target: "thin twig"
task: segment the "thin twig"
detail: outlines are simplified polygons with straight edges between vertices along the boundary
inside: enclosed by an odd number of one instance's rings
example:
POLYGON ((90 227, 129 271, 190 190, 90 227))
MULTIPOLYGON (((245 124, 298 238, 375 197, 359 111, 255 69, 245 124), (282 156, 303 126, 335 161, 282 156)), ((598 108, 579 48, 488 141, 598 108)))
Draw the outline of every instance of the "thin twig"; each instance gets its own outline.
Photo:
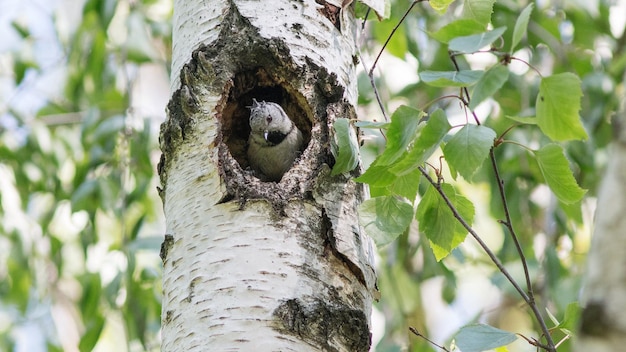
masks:
POLYGON ((373 63, 370 69, 367 69, 363 59, 361 61, 365 70, 368 74, 371 86, 373 87, 375 96, 385 120, 389 122, 389 119, 383 104, 375 82, 373 73, 380 58, 383 52, 390 41, 394 34, 410 12, 417 3, 428 0, 414 0, 409 7, 395 27, 393 29, 380 50, 373 63))
POLYGON ((531 280, 527 263, 523 250, 515 230, 512 225, 512 221, 505 193, 504 182, 500 176, 493 146, 489 153, 497 184, 505 216, 505 221, 501 222, 508 230, 513 240, 521 260, 526 280, 528 294, 530 299, 534 302, 534 297, 531 280))
POLYGON ((526 258, 514 228, 513 227, 507 200, 504 187, 504 182, 499 173, 493 147, 490 150, 490 157, 496 180, 505 215, 505 220, 504 224, 508 230, 514 242, 522 263, 528 292, 527 298, 524 298, 527 303, 533 311, 540 325, 547 342, 547 351, 556 351, 556 348, 552 339, 548 328, 537 306, 535 299, 531 280, 526 258))
POLYGON ((449 352, 449 350, 445 347, 438 344, 434 342, 424 335, 419 332, 416 328, 410 326, 409 329, 411 332, 417 336, 422 338, 429 343, 438 348, 446 352, 449 352))
POLYGON ((409 7, 405 12, 398 23, 397 24, 393 29, 383 45, 376 58, 369 72, 369 76, 373 76, 373 72, 384 50, 399 27, 403 22, 416 4, 423 1, 429 1, 427 0, 414 0, 409 7))

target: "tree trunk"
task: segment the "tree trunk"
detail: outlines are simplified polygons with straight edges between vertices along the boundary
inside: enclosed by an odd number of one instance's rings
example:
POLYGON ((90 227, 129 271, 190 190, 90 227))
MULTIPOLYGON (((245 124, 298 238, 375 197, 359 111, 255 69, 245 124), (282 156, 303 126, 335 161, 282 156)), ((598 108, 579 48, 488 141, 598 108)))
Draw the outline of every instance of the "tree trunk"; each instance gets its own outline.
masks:
POLYGON ((612 146, 612 152, 604 180, 598 196, 593 243, 589 254, 582 301, 583 309, 578 337, 575 346, 575 351, 592 351, 597 352, 622 351, 626 346, 626 282, 626 114, 622 113, 615 121, 617 135, 612 146))
POLYGON ((355 24, 351 8, 344 10, 313 0, 287 1, 200 1, 176 0, 174 4, 174 25, 171 99, 168 105, 168 118, 161 128, 160 140, 162 155, 159 170, 167 231, 161 254, 164 263, 162 323, 162 351, 246 350, 281 351, 367 351, 370 346, 370 315, 375 286, 371 242, 358 224, 356 210, 367 191, 351 180, 352 175, 329 176, 334 160, 331 151, 332 123, 338 117, 355 118, 356 89, 355 66, 355 24), (253 99, 279 103, 303 133, 307 145, 300 157, 279 182, 262 182, 250 171, 246 153, 246 143, 250 130, 248 120, 253 99))

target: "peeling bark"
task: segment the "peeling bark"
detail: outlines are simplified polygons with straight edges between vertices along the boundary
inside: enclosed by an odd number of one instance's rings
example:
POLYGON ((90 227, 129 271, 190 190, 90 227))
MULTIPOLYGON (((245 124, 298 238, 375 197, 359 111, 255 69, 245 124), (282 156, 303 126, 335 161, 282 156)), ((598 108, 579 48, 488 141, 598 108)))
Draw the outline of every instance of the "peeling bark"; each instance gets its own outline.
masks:
POLYGON ((358 224, 356 209, 367 193, 362 185, 350 180, 359 170, 350 175, 329 176, 334 160, 331 152, 332 124, 337 117, 355 118, 356 96, 354 22, 350 9, 342 11, 341 31, 319 11, 322 7, 314 1, 229 1, 194 2, 179 0, 175 2, 175 24, 173 64, 172 97, 168 105, 168 119, 161 127, 160 142, 163 155, 158 167, 168 235, 161 252, 164 265, 162 333, 164 351, 226 350, 367 351, 371 342, 369 330, 372 299, 376 292, 371 241, 358 224), (279 103, 304 134, 307 145, 301 156, 279 182, 261 182, 248 168, 246 152, 249 110, 253 98, 279 103))

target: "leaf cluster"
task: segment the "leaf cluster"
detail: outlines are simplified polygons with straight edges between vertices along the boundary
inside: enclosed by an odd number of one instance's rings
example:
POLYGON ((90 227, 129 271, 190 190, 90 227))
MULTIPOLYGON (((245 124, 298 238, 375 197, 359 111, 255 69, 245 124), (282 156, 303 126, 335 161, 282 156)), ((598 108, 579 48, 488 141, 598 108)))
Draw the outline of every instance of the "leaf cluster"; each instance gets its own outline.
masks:
MULTIPOLYGON (((383 120, 389 106, 397 106, 387 122, 358 121, 354 124, 370 136, 383 136, 386 144, 356 181, 369 184, 372 197, 361 206, 361 224, 374 239, 386 259, 381 271, 382 307, 399 302, 400 315, 411 321, 424 318, 425 307, 413 302, 420 294, 420 281, 443 276, 442 299, 447 302, 454 300, 457 277, 450 266, 470 264, 466 249, 457 249, 475 225, 476 217, 486 213, 466 190, 480 188, 486 191, 489 207, 486 211, 504 227, 503 246, 494 249, 494 256, 506 271, 523 263, 529 285, 535 284, 537 270, 544 271, 549 289, 543 299, 555 303, 562 315, 566 310, 566 303, 577 301, 576 290, 564 290, 579 285, 577 266, 556 256, 560 240, 581 241, 577 234, 583 221, 582 210, 587 188, 594 190, 599 166, 594 160, 610 138, 606 133, 607 123, 616 98, 609 91, 599 92, 596 85, 602 78, 609 88, 616 79, 603 72, 609 67, 616 72, 624 72, 622 63, 606 61, 606 67, 585 66, 584 49, 592 46, 585 21, 598 24, 596 35, 606 36, 607 4, 599 5, 600 15, 592 16, 573 5, 560 8, 564 16, 559 18, 547 16, 547 9, 517 2, 476 1, 468 0, 460 2, 438 1, 403 12, 401 3, 391 6, 391 20, 372 24, 373 67, 378 65, 382 75, 375 77, 371 61, 364 60, 369 79, 359 78, 360 104, 380 106, 383 120), (399 90, 386 86, 385 67, 375 42, 383 45, 386 53, 403 59, 409 56, 419 63, 419 80, 399 90), (553 221, 557 225, 547 234, 555 238, 541 253, 533 245, 533 237, 546 235, 542 221, 553 221), (573 45, 566 45, 565 25, 574 25, 573 45), (552 209, 536 197, 539 192, 552 201, 552 209), (490 57, 487 65, 474 62, 478 57, 490 57), (598 107, 593 109, 589 99, 597 99, 598 107)), ((508 281, 495 275, 491 280, 507 294, 517 294, 508 281)), ((368 154, 381 144, 366 144, 365 148, 351 150, 345 155, 368 154)), ((553 342, 528 339, 529 343, 551 350, 553 342)), ((389 317, 393 326, 406 326, 406 320, 389 317)), ((537 320, 534 328, 543 331, 544 339, 547 331, 537 320)), ((533 315, 543 321, 541 311, 533 315)), ((422 342, 413 341, 418 351, 422 342)), ((571 323, 573 313, 564 318, 571 323)), ((391 341, 384 339, 381 346, 391 341)))

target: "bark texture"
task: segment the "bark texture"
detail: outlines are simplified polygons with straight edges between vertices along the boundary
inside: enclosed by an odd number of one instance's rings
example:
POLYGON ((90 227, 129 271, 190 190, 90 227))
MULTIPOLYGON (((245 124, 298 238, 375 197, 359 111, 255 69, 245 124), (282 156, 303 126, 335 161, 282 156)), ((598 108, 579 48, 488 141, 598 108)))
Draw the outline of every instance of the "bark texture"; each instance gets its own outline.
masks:
POLYGON ((286 1, 199 1, 177 0, 175 4, 172 97, 168 105, 168 119, 161 127, 160 143, 163 152, 159 168, 167 230, 161 253, 164 264, 162 335, 164 351, 244 350, 283 351, 367 351, 371 345, 369 329, 372 298, 376 294, 372 244, 358 224, 356 210, 366 193, 362 186, 350 180, 352 175, 329 176, 334 160, 331 151, 332 123, 338 117, 355 118, 356 89, 354 21, 350 9, 332 12, 334 21, 328 18, 328 8, 314 0, 286 1), (279 182, 260 182, 249 170, 245 149, 249 132, 248 117, 253 98, 279 103, 304 134, 307 145, 301 156, 279 182))
POLYGON ((626 347, 626 285, 626 116, 623 112, 615 122, 617 136, 613 144, 608 168, 598 196, 598 202, 592 246, 589 253, 583 295, 583 309, 578 337, 575 346, 575 352, 591 351, 598 352, 621 351, 626 347))

